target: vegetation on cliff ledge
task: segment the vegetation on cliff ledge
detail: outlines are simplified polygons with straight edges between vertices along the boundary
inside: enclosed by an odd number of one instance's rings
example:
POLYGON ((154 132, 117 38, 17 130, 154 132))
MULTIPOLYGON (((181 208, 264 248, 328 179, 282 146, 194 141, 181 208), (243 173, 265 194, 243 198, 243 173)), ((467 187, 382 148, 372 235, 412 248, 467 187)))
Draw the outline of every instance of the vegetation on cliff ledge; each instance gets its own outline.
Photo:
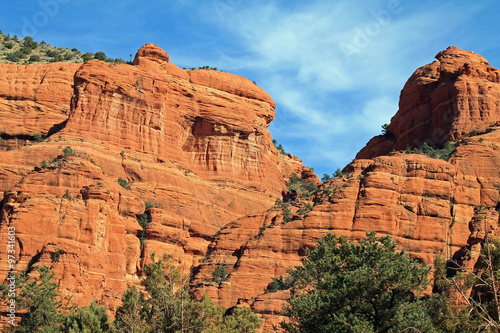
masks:
POLYGON ((40 63, 65 62, 76 63, 82 63, 86 61, 95 59, 113 63, 125 63, 126 61, 120 58, 113 59, 107 57, 105 53, 101 51, 94 53, 89 52, 83 53, 75 48, 71 49, 56 47, 50 45, 43 41, 39 43, 33 40, 32 36, 27 36, 20 40, 17 35, 11 37, 10 34, 4 35, 0 30, 0 62, 25 64, 40 63))
POLYGON ((455 152, 456 148, 456 143, 448 141, 443 146, 440 150, 439 148, 435 148, 426 143, 425 143, 418 148, 410 149, 412 148, 406 148, 405 153, 409 154, 413 153, 418 154, 422 154, 432 158, 448 161, 453 153, 455 152))

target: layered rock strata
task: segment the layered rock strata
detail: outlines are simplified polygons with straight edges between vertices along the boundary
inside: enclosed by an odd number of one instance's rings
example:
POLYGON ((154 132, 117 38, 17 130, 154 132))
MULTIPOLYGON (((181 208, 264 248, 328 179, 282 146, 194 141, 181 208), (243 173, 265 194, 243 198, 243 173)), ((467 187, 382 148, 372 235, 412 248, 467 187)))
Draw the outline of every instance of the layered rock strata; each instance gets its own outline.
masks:
POLYGON ((441 146, 447 141, 465 138, 471 133, 483 133, 490 126, 497 123, 500 117, 500 71, 489 65, 487 60, 477 54, 451 46, 435 55, 437 60, 416 70, 407 82, 401 92, 398 112, 391 120, 385 136, 379 136, 374 138, 357 154, 357 158, 369 158, 388 154, 390 151, 418 147, 425 143, 435 146, 441 146))
MULTIPOLYGON (((94 298, 112 312, 120 304, 121 294, 132 284, 139 284, 151 254, 171 253, 180 261, 185 272, 193 274, 192 284, 195 297, 206 293, 226 309, 239 304, 252 307, 265 321, 264 329, 270 329, 281 320, 280 311, 289 294, 285 291, 265 292, 270 282, 298 263, 326 231, 357 239, 370 230, 391 236, 415 258, 431 263, 438 254, 450 260, 460 260, 466 250, 471 252, 473 264, 486 233, 498 233, 500 143, 498 71, 478 55, 451 47, 437 55, 438 60, 417 70, 402 90, 399 110, 388 127, 388 135, 374 138, 344 170, 345 175, 321 184, 314 173, 293 156, 278 153, 267 128, 274 117, 274 102, 263 90, 242 77, 210 70, 183 70, 171 63, 168 54, 150 43, 139 50, 132 65, 112 65, 94 60, 81 65, 56 64, 31 66, 0 65, 0 71, 9 79, 0 85, 0 244, 6 244, 8 226, 16 229, 16 266, 21 272, 36 264, 50 265, 64 293, 73 295, 76 303, 87 306, 94 298), (389 151, 421 146, 424 141, 437 147, 454 138, 458 147, 448 162, 401 151, 386 156, 389 151), (307 195, 287 191, 286 182, 293 173, 320 187, 307 195), (150 220, 141 245, 138 218, 150 220), (215 281, 213 272, 223 266, 228 274, 223 280, 215 281), (285 206, 275 199, 292 200, 285 206)), ((0 273, 4 278, 8 269, 6 252, 0 252, 0 273)))
MULTIPOLYGON (((0 114, 3 149, 0 153, 0 243, 6 245, 8 227, 16 228, 16 256, 18 271, 28 269, 35 264, 47 264, 53 269, 64 293, 73 295, 74 302, 83 305, 95 299, 113 311, 120 303, 122 294, 131 283, 140 284, 143 265, 147 264, 151 253, 171 253, 183 261, 186 273, 202 259, 214 235, 227 223, 270 207, 285 188, 285 180, 292 173, 306 170, 297 158, 280 154, 275 147, 267 127, 274 117, 274 103, 267 93, 248 80, 231 74, 209 70, 185 71, 169 62, 169 54, 149 43, 138 51, 133 65, 112 65, 99 61, 90 61, 84 64, 59 64, 28 66, 0 65, 0 70, 9 80, 0 87, 0 114), (136 219, 143 214, 150 220, 142 246, 139 239, 142 229, 136 219), (33 134, 41 134, 42 142, 33 142, 33 134)), ((0 252, 0 274, 5 277, 7 269, 6 252, 0 252)))

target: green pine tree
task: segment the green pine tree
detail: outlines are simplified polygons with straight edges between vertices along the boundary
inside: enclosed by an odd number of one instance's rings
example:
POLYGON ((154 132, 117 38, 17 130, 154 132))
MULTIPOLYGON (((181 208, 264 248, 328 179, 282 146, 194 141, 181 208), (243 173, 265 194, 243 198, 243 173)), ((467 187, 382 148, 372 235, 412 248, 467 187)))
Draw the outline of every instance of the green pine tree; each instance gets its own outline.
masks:
POLYGON ((292 286, 289 305, 285 307, 284 314, 290 318, 290 322, 282 322, 282 327, 288 332, 401 332, 410 326, 422 332, 431 332, 436 331, 425 306, 425 302, 416 296, 416 292, 422 291, 428 284, 429 267, 410 258, 404 250, 396 252, 396 243, 388 236, 378 239, 373 232, 367 234, 367 238, 359 240, 359 245, 349 241, 346 237, 338 237, 330 233, 318 240, 318 247, 309 252, 307 258, 303 259, 303 265, 289 271, 290 277, 287 284, 292 286))
MULTIPOLYGON (((64 319, 62 311, 73 309, 68 306, 70 298, 62 298, 59 293, 59 285, 53 281, 54 274, 45 264, 41 267, 34 267, 38 275, 34 278, 25 273, 18 277, 16 281, 16 289, 19 291, 16 297, 16 307, 17 313, 21 316, 21 320, 18 326, 11 329, 12 332, 39 332, 50 333, 61 332, 61 325, 64 319)), ((7 297, 5 290, 3 298, 7 297)))
POLYGON ((173 332, 208 333, 222 332, 231 333, 245 333, 255 332, 262 325, 262 321, 249 309, 235 308, 233 315, 225 316, 222 308, 218 306, 207 296, 203 296, 201 300, 194 300, 189 293, 189 280, 176 266, 171 256, 165 255, 163 260, 156 261, 153 254, 151 264, 144 270, 146 277, 142 283, 147 294, 140 292, 134 287, 126 291, 122 297, 123 303, 117 310, 114 326, 118 332, 125 333, 164 332, 168 333, 173 332))
POLYGON ((108 317, 106 308, 102 306, 98 306, 94 300, 89 306, 80 308, 76 311, 72 312, 65 316, 61 331, 65 333, 105 333, 112 332, 112 327, 108 317))
POLYGON ((122 305, 117 309, 115 321, 113 323, 117 331, 121 333, 144 333, 149 331, 145 321, 147 308, 145 298, 143 293, 139 293, 136 287, 133 286, 125 292, 122 297, 122 305))

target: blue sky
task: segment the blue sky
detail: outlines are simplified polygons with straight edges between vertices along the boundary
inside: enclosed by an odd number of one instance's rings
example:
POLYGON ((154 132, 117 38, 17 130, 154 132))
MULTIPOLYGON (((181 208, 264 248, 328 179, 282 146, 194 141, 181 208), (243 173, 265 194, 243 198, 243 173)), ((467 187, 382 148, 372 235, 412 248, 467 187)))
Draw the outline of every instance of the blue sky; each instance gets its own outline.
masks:
POLYGON ((432 61, 437 53, 451 45, 481 54, 495 67, 500 67, 500 3, 496 1, 466 1, 394 0, 372 1, 367 0, 313 1, 283 0, 252 1, 234 0, 144 0, 140 2, 128 0, 115 1, 79 0, 8 1, 2 5, 0 29, 6 34, 28 35, 56 46, 79 49, 84 52, 104 51, 110 57, 127 59, 146 43, 157 44, 169 53, 171 61, 180 67, 195 67, 207 65, 246 77, 265 89, 277 103, 276 118, 270 126, 271 135, 288 151, 299 157, 321 177, 325 173, 331 173, 349 163, 370 138, 381 133, 381 124, 388 123, 397 110, 400 91, 415 69, 432 61))

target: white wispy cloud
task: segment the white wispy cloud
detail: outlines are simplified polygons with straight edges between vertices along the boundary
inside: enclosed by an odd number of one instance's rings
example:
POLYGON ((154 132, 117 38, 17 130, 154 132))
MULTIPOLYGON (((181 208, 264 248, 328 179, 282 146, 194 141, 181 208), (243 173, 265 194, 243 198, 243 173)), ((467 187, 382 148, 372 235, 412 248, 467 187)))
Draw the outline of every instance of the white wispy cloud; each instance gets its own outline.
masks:
MULTIPOLYGON (((372 136, 380 133, 380 125, 388 123, 397 110, 399 93, 408 78, 416 68, 431 61, 436 53, 449 45, 440 44, 445 37, 464 21, 471 10, 465 5, 458 10, 452 1, 433 6, 420 6, 409 0, 385 2, 351 1, 318 1, 306 4, 294 4, 293 9, 274 1, 253 3, 233 1, 231 6, 221 7, 220 15, 208 15, 207 19, 243 50, 236 57, 221 50, 218 59, 229 71, 239 73, 250 73, 277 103, 278 116, 271 127, 272 135, 307 163, 319 164, 324 168, 343 167, 372 136)), ((213 3, 203 8, 204 12, 214 12, 213 3)))

